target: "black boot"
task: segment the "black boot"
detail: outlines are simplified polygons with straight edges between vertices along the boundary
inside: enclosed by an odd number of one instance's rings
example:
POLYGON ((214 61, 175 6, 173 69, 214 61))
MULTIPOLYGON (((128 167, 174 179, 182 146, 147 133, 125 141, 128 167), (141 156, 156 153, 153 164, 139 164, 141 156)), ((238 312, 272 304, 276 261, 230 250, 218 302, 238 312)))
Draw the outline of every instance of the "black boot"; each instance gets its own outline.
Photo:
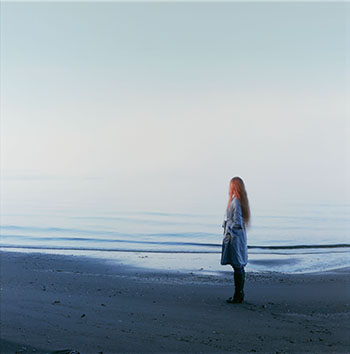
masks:
POLYGON ((235 271, 234 274, 234 279, 235 289, 234 296, 227 299, 227 302, 230 303, 242 303, 244 299, 244 291, 245 275, 244 268, 243 271, 237 272, 239 271, 235 271))

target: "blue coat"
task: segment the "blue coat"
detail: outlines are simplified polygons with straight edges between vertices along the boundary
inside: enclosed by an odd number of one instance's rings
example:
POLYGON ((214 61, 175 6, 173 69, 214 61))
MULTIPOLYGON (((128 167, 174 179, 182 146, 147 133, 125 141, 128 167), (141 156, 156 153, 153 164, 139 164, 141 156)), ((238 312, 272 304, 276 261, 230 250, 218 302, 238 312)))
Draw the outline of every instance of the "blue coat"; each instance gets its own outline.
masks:
POLYGON ((221 264, 225 265, 229 264, 235 267, 245 267, 248 261, 247 243, 246 230, 243 219, 242 214, 241 206, 239 200, 234 197, 225 215, 224 222, 222 226, 224 227, 224 237, 222 247, 221 264))

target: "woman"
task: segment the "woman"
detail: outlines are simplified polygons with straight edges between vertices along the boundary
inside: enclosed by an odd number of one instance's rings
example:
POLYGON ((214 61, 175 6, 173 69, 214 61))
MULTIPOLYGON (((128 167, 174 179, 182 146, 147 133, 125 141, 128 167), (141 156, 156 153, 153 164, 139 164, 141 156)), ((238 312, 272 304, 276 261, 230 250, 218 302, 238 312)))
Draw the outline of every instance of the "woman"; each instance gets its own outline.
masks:
POLYGON ((248 262, 246 228, 248 226, 250 219, 250 209, 247 194, 243 180, 239 177, 235 177, 230 180, 229 187, 229 199, 223 225, 224 229, 224 237, 222 247, 221 265, 226 265, 228 264, 232 266, 234 271, 234 280, 235 290, 234 295, 227 300, 228 303, 242 303, 244 299, 244 292, 245 272, 244 268, 248 262))

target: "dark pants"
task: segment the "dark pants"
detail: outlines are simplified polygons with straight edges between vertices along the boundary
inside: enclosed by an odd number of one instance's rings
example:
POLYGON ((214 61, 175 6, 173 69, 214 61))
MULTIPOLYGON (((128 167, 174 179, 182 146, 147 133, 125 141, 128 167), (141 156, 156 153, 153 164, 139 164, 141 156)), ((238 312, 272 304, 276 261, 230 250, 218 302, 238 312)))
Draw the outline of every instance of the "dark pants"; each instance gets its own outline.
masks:
POLYGON ((245 272, 244 267, 233 267, 234 271, 234 280, 235 290, 233 298, 233 302, 239 303, 243 302, 244 298, 244 290, 245 276, 245 272))
POLYGON ((244 267, 234 267, 233 265, 234 272, 237 274, 241 275, 245 274, 245 272, 244 267))

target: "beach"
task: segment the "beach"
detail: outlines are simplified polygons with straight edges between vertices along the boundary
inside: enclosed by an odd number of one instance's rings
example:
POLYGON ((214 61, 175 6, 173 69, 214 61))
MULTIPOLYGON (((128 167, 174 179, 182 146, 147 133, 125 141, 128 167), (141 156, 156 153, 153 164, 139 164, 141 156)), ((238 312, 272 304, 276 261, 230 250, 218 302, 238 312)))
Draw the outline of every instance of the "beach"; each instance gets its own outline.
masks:
MULTIPOLYGON (((345 1, 144 1, 1 1, 1 21, 0 218, 0 354, 6 354, 233 353, 350 353, 350 273, 349 102, 349 3, 345 1), (227 264, 246 267, 245 302, 233 305, 225 301, 235 293, 232 267, 220 265, 225 249, 232 251, 227 264), (227 248, 225 238, 233 235, 227 248)), ((236 284, 241 284, 241 272, 236 269, 236 284)))
POLYGON ((247 273, 245 303, 237 305, 226 304, 225 299, 233 294, 232 276, 229 270, 221 276, 200 274, 150 270, 124 266, 86 257, 54 255, 34 253, 1 252, 1 353, 68 353, 73 350, 82 354, 105 353, 219 353, 223 352, 240 353, 347 353, 350 343, 349 337, 350 289, 348 268, 329 272, 305 274, 247 273))

